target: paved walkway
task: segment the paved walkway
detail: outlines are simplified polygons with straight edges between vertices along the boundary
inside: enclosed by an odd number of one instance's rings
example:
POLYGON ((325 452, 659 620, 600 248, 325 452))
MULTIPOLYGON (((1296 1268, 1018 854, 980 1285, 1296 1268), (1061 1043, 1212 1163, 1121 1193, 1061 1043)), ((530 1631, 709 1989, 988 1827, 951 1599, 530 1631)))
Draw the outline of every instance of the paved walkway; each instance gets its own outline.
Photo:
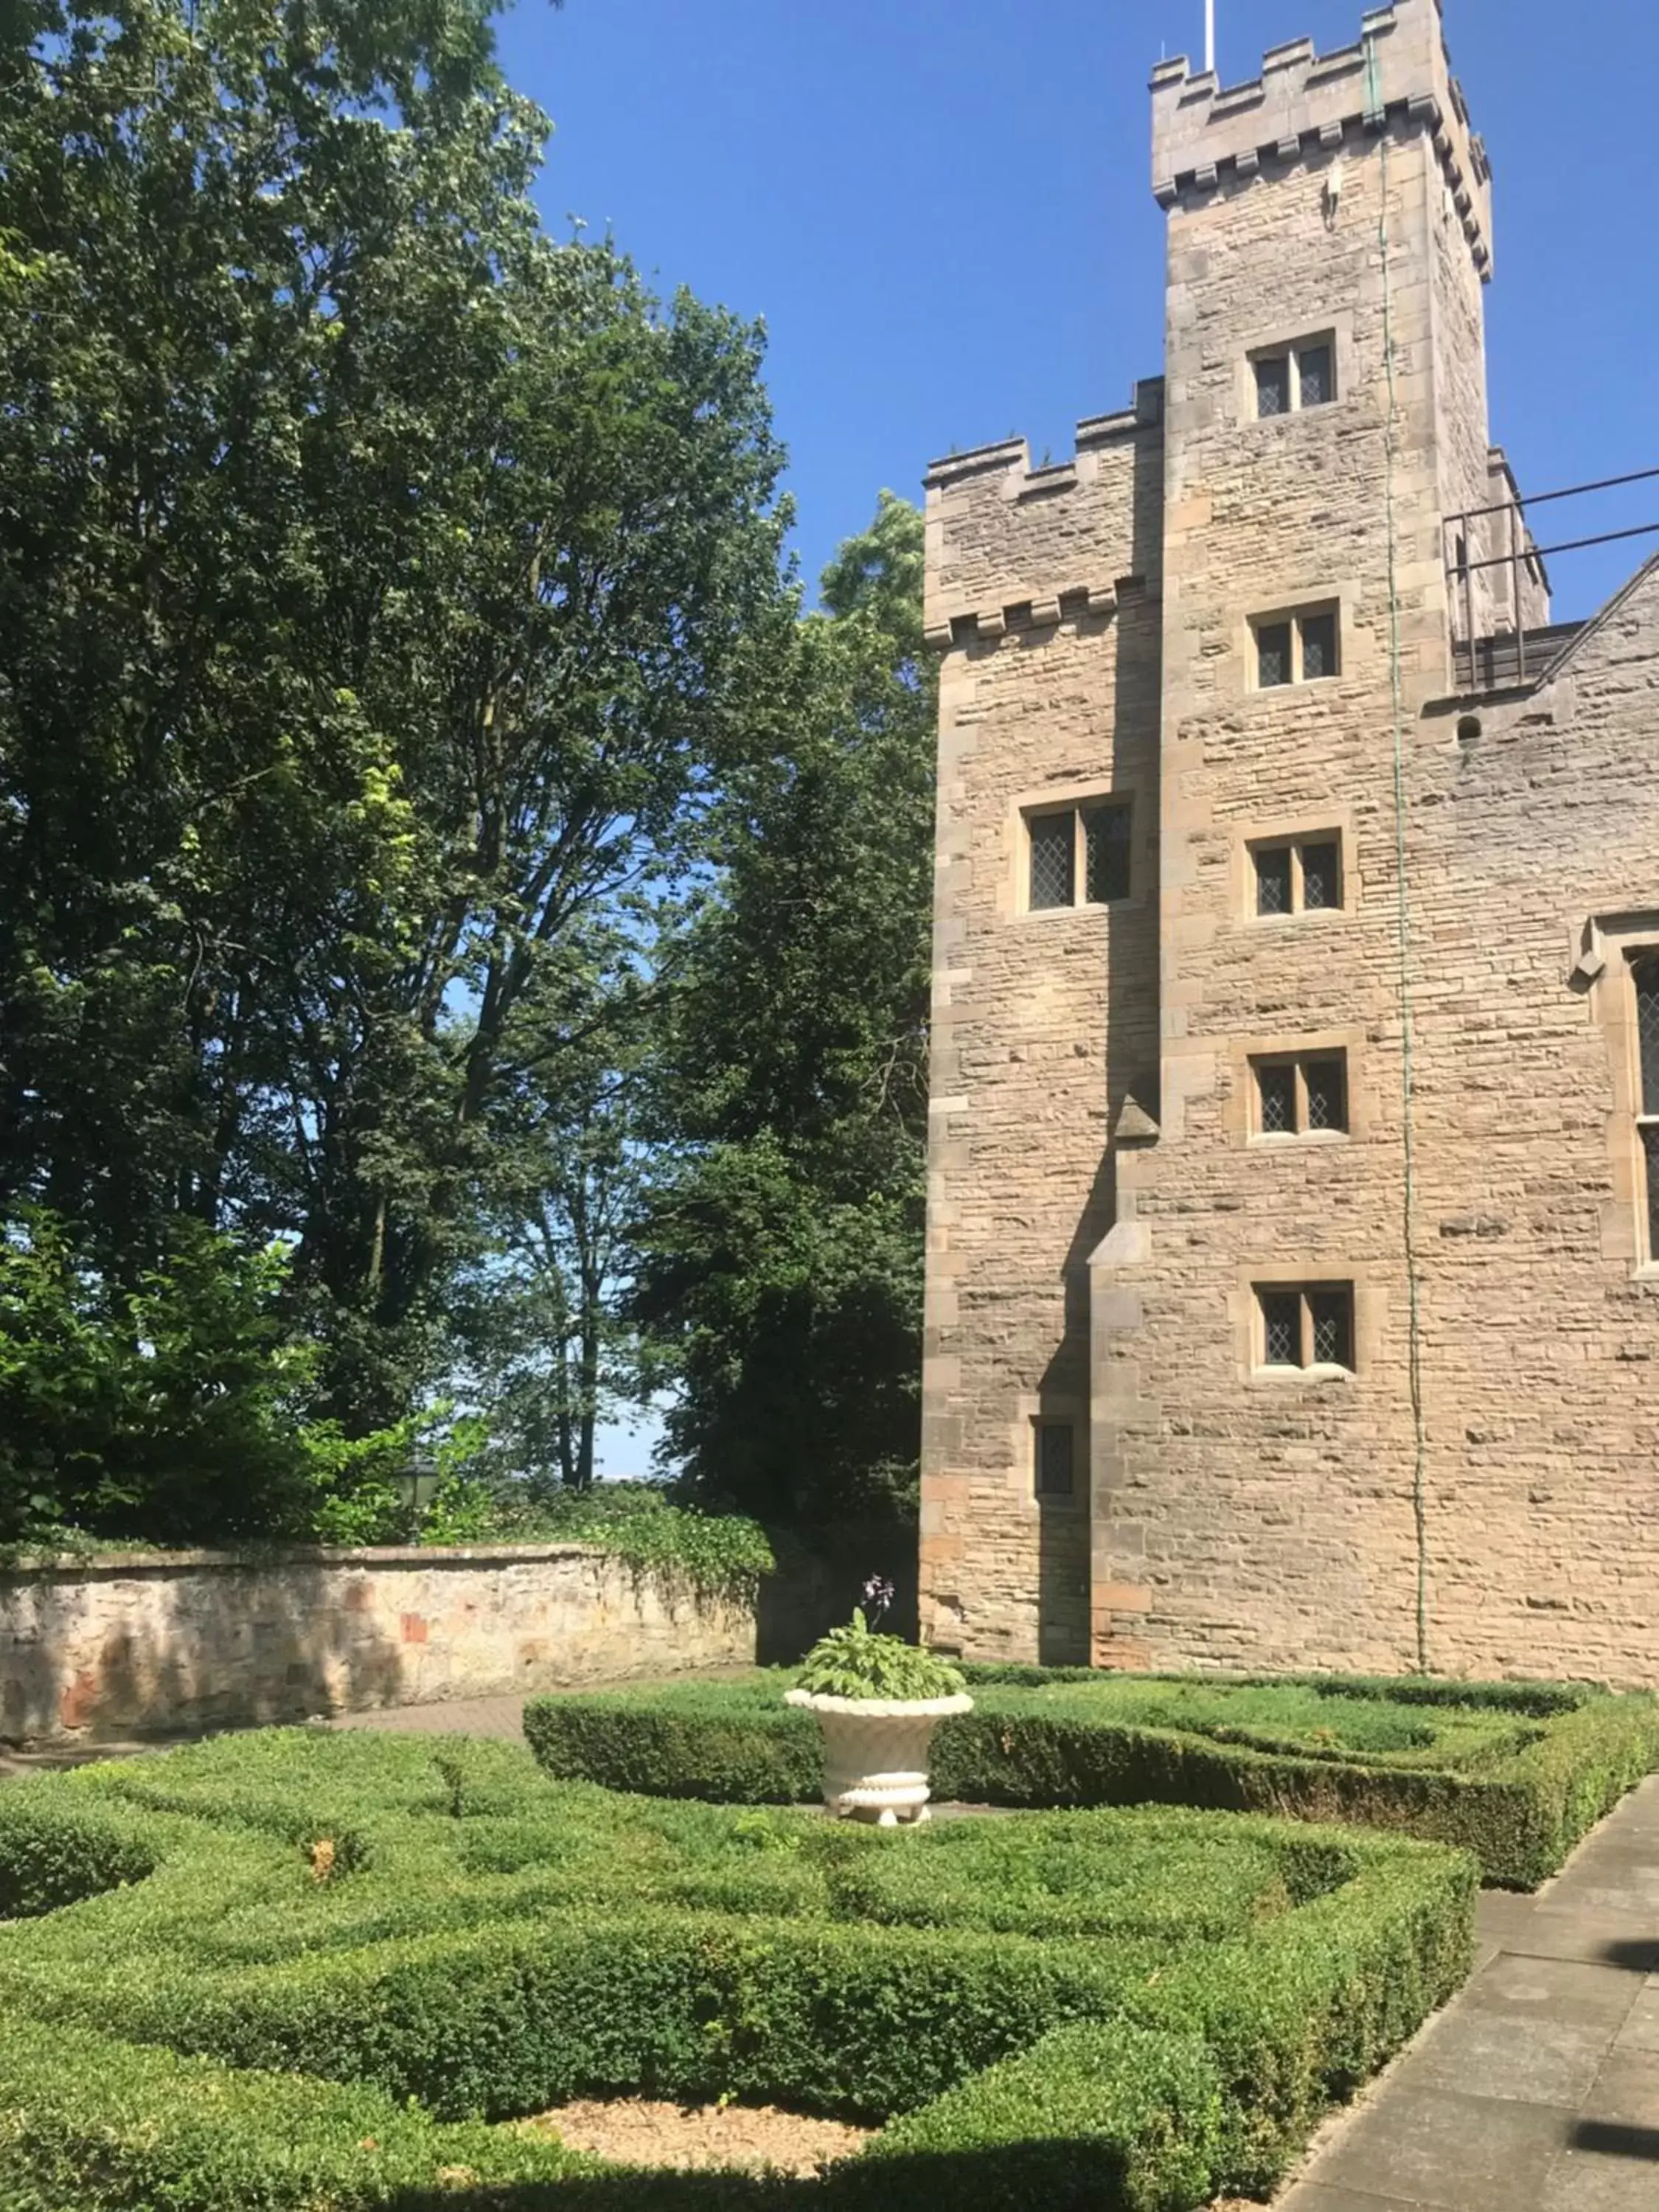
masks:
MULTIPOLYGON (((458 1734, 523 1742, 522 1718, 526 1698, 520 1694, 400 1707, 383 1708, 339 1715, 329 1723, 337 1729, 424 1734, 458 1734)), ((605 1684, 591 1686, 609 1687, 618 1686, 605 1684)))
POLYGON ((1533 1898, 1490 1892, 1480 1898, 1479 1961, 1470 1982, 1357 2104, 1327 2124, 1279 2212, 1659 2212, 1659 1776, 1646 1782, 1581 1846, 1561 1875, 1533 1898))

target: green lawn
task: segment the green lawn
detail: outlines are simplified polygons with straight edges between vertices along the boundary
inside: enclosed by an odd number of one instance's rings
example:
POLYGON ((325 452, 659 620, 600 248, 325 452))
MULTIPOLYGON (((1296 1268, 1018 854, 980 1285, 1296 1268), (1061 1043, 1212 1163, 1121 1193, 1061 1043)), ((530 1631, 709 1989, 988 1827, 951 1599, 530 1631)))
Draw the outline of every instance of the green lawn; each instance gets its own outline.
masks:
POLYGON ((0 2203, 9 2212, 161 2207, 173 2212, 355 2212, 357 2207, 615 2208, 909 2206, 939 2185, 976 2206, 1185 2212, 1222 2188, 1267 2188, 1331 2099, 1350 2094, 1462 1978, 1469 1954, 1474 1863, 1437 1846, 1252 1817, 1163 1809, 1038 1814, 893 1835, 833 1825, 814 1814, 652 1801, 549 1779, 515 1747, 466 1743, 447 1776, 420 1739, 276 1730, 0 1790, 0 2203), (512 2124, 577 2093, 768 2100, 877 2125, 872 2145, 822 2184, 644 2174, 603 2166, 512 2124))
MULTIPOLYGON (((1557 1869, 1577 1840, 1659 1760, 1659 1699, 1613 1696, 1579 1685, 1481 1684, 1332 1677, 1271 1680, 1127 1676, 1075 1670, 969 1668, 975 1711, 943 1724, 935 1743, 935 1796, 1032 1808, 1153 1802, 1280 1814, 1394 1829, 1474 1850, 1488 1881, 1529 1889, 1557 1869)), ((803 1802, 817 1795, 820 1771, 815 1721, 781 1703, 792 1676, 783 1670, 729 1684, 665 1685, 533 1701, 526 1709, 526 1732, 550 1773, 640 1792, 732 1802, 803 1802)))

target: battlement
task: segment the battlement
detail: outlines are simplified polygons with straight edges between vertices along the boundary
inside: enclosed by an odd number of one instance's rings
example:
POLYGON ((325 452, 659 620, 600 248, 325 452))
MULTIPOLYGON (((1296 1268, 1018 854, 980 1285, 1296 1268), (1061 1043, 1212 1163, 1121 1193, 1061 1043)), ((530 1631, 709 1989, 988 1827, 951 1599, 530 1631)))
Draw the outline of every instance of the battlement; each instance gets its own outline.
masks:
POLYGON ((1121 591, 1145 589, 1155 578, 1161 543, 1163 379, 1141 380, 1131 408, 1079 422, 1072 458, 1033 467, 1029 443, 1017 437, 941 459, 926 476, 929 543, 925 623, 929 643, 940 647, 1112 614, 1121 591))
POLYGON ((1359 141, 1401 119, 1431 135, 1480 276, 1489 280, 1492 264, 1491 167, 1451 69, 1442 25, 1441 0, 1394 0, 1364 15, 1359 42, 1322 57, 1309 37, 1293 40, 1267 53, 1258 78, 1223 88, 1214 71, 1193 72, 1185 56, 1162 64, 1152 75, 1154 195, 1162 205, 1189 204, 1213 192, 1340 149, 1349 137, 1359 141))

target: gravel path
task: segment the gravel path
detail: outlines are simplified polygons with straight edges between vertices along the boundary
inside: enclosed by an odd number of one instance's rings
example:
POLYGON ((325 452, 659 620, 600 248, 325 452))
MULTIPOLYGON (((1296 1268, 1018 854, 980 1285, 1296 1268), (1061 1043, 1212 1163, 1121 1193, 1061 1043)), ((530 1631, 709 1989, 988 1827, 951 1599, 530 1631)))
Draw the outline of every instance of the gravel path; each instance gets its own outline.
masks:
POLYGON ((629 2099, 572 2102, 526 2124, 555 2134, 568 2147, 624 2164, 685 2170, 772 2171, 809 2179, 831 2160, 852 2155, 869 2138, 870 2130, 769 2106, 719 2106, 685 2107, 665 2102, 629 2099))

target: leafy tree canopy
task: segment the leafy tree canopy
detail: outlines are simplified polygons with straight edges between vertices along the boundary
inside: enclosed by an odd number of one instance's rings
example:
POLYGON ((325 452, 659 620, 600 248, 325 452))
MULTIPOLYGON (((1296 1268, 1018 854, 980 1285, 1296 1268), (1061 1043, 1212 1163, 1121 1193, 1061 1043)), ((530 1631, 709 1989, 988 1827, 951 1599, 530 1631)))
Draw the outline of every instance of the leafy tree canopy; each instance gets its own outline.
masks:
POLYGON ((908 503, 884 493, 871 530, 844 545, 823 579, 824 612, 806 620, 776 665, 763 746, 733 776, 719 813, 720 888, 685 939, 653 1073, 655 1132, 665 1148, 644 1219, 635 1310, 660 1345, 679 1386, 667 1431, 695 1496, 762 1515, 806 1522, 906 1507, 914 1493, 918 1437, 935 686, 921 644, 921 518, 908 503))
POLYGON ((545 124, 501 81, 483 0, 20 0, 0 16, 0 1215, 27 1246, 27 1207, 41 1207, 110 1316, 125 1314, 195 1224, 200 1254, 283 1247, 283 1310, 319 1346, 312 1407, 360 1435, 402 1419, 442 1361, 446 1304, 521 1168, 508 1127, 581 1119, 593 1073, 580 1054, 549 1053, 559 1004, 599 927, 649 937, 654 909, 704 863, 714 799, 753 742, 757 672, 791 629, 757 331, 684 295, 662 308, 611 246, 546 239, 528 198, 545 124))

